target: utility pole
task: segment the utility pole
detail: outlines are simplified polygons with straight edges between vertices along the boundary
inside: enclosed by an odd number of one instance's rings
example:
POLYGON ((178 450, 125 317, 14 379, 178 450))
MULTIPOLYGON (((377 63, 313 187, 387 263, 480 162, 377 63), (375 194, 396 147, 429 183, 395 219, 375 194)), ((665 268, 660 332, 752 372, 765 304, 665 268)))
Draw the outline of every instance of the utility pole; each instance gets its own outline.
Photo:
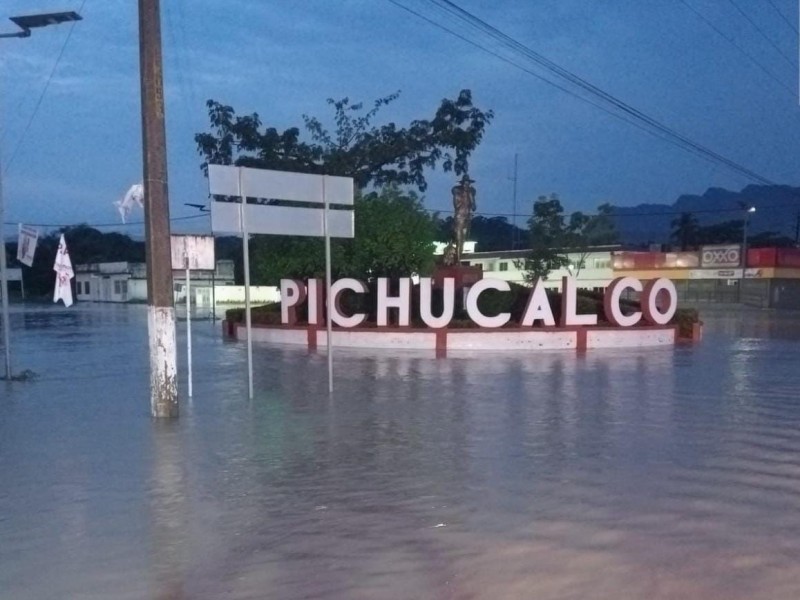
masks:
POLYGON ((144 184, 144 204, 148 301, 148 327, 150 359, 151 416, 159 418, 176 418, 179 413, 176 370, 177 357, 171 261, 167 163, 161 43, 160 12, 159 0, 139 0, 139 26, 144 184))

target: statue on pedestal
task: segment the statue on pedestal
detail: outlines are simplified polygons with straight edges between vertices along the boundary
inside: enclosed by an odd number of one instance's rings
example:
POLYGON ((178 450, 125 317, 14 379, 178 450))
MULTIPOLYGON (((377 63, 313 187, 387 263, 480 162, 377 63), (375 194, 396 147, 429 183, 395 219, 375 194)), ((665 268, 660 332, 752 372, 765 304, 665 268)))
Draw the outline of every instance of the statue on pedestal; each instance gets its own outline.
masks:
POLYGON ((468 175, 464 174, 459 184, 453 187, 451 191, 453 197, 454 215, 454 224, 453 239, 444 252, 444 264, 448 266, 459 265, 463 254, 464 244, 468 236, 473 212, 476 208, 475 198, 477 192, 471 184, 475 181, 470 179, 468 175))

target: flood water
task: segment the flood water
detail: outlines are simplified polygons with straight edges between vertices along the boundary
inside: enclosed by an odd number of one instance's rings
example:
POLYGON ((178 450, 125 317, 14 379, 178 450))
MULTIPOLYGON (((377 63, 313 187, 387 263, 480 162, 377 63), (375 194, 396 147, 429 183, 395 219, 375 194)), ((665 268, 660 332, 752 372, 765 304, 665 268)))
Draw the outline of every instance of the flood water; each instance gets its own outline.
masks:
MULTIPOLYGON (((290 347, 255 346, 255 399, 247 399, 245 344, 221 339, 219 322, 194 322, 194 399, 185 399, 186 383, 181 379, 182 415, 177 422, 156 422, 149 417, 146 307, 80 304, 69 309, 14 306, 12 331, 13 367, 37 372, 34 382, 0 383, 0 599, 116 598, 283 599, 696 599, 797 600, 800 588, 800 315, 719 309, 706 313, 706 337, 700 345, 664 349, 521 355, 464 355, 438 360, 422 353, 338 352, 335 363, 335 393, 328 396, 325 357, 290 347)), ((185 377, 184 322, 179 322, 180 368, 185 377)))

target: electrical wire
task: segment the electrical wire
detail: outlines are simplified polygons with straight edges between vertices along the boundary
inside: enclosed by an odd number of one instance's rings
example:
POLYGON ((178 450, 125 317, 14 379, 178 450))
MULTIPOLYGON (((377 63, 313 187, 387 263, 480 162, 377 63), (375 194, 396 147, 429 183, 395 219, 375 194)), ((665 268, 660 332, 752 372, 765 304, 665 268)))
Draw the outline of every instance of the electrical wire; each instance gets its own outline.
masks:
POLYGON ((789 92, 794 99, 795 94, 795 90, 783 82, 783 81, 737 43, 734 38, 728 36, 710 20, 685 0, 678 0, 684 5, 725 40, 727 41, 772 79, 789 92))
MULTIPOLYGON (((636 119, 638 128, 645 127, 648 132, 686 151, 716 163, 721 164, 747 178, 768 185, 775 185, 772 181, 745 167, 699 144, 625 103, 532 50, 448 0, 428 0, 432 4, 480 33, 487 35, 515 53, 535 63, 587 93, 591 94, 611 107, 601 106, 582 95, 574 92, 568 93, 612 115, 619 117, 621 112, 624 120, 636 119)), ((387 0, 392 4, 473 45, 521 69, 519 64, 452 30, 438 22, 417 12, 396 0, 387 0)), ((565 92, 564 88, 536 74, 535 76, 565 92)))
MULTIPOLYGON (((72 223, 26 223, 26 225, 37 227, 57 228, 79 226, 85 226, 93 228, 116 227, 129 227, 133 226, 144 225, 145 221, 136 221, 134 222, 120 223, 116 222, 112 223, 82 223, 78 224, 72 223)), ((170 222, 185 221, 205 217, 209 217, 211 213, 202 213, 202 214, 179 217, 170 218, 170 222)), ((17 225, 19 221, 11 221, 3 223, 5 225, 17 225)))
MULTIPOLYGON (((606 102, 614 108, 640 121, 649 127, 669 137, 673 143, 684 149, 700 153, 749 179, 768 185, 776 185, 772 181, 745 167, 705 147, 617 98, 532 50, 449 0, 427 0, 479 32, 488 35, 516 53, 520 54, 551 72, 606 102)), ((406 8, 393 0, 388 0, 394 4, 406 8)))
MULTIPOLYGON (((48 77, 34 107, 34 109, 29 118, 17 143, 11 153, 3 168, 4 174, 7 174, 16 157, 37 114, 51 83, 75 28, 76 22, 72 20, 70 28, 48 77)), ((87 0, 83 0, 77 11, 78 13, 82 12, 87 0)))
POLYGON ((778 8, 774 3, 773 0, 767 0, 768 2, 786 24, 787 24, 797 35, 798 31, 797 27, 793 24, 789 20, 778 8))
POLYGON ((796 68, 797 64, 785 54, 781 49, 749 16, 734 0, 727 0, 761 35, 784 59, 792 68, 796 68))
MULTIPOLYGON (((458 33, 414 10, 400 4, 394 0, 387 0, 391 3, 436 27, 489 54, 509 64, 551 86, 577 99, 589 104, 615 118, 631 125, 652 136, 674 145, 678 145, 666 136, 650 129, 623 115, 610 110, 601 104, 579 94, 543 76, 511 59, 496 52, 458 33)), ((711 162, 715 162, 703 154, 692 149, 682 148, 698 157, 711 162)))
MULTIPOLYGON (((743 208, 735 208, 683 210, 679 211, 649 212, 621 213, 613 212, 608 215, 611 219, 634 217, 653 217, 678 216, 685 213, 696 214, 712 214, 739 213, 743 212, 743 208)), ((531 213, 496 213, 475 211, 472 215, 479 216, 490 217, 531 218, 531 213)), ((766 205, 758 207, 760 211, 776 208, 784 208, 797 206, 797 203, 792 202, 788 203, 766 205)), ((429 208, 423 209, 430 213, 444 213, 451 212, 452 208, 443 209, 429 208)), ((591 217, 602 216, 598 214, 582 213, 584 216, 591 217)), ((624 207, 612 207, 615 209, 626 208, 624 207)))

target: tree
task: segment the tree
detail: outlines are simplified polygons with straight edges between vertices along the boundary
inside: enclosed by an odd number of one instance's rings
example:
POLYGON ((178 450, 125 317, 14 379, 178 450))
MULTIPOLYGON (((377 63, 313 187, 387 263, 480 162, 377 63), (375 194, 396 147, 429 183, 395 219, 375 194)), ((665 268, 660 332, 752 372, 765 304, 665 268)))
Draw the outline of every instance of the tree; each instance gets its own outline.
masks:
POLYGON ((530 236, 530 251, 528 255, 521 263, 525 271, 525 280, 531 283, 539 278, 546 278, 551 271, 560 268, 569 264, 569 260, 564 251, 567 246, 568 236, 568 231, 564 221, 563 209, 557 194, 553 193, 550 197, 540 196, 534 203, 532 216, 528 221, 530 236))
MULTIPOLYGON (((39 238, 32 267, 26 269, 24 274, 26 291, 34 296, 43 296, 52 293, 55 281, 53 266, 61 233, 64 234, 73 266, 80 264, 107 262, 145 262, 145 242, 136 241, 124 234, 116 232, 104 233, 85 224, 65 227, 39 238)), ((11 250, 16 256, 16 244, 11 244, 11 250)))
POLYGON ((372 120, 382 108, 397 99, 399 92, 376 100, 371 109, 365 112, 363 103, 351 103, 348 98, 327 101, 334 109, 335 131, 329 132, 317 118, 304 115, 303 120, 311 141, 301 141, 300 129, 296 127, 280 132, 271 126, 262 130, 262 122, 258 113, 238 117, 233 108, 212 100, 207 101, 211 132, 196 134, 195 139, 199 152, 204 158, 203 169, 210 163, 353 177, 358 188, 392 184, 413 186, 423 192, 426 188, 425 170, 440 165, 444 171, 460 175, 468 171, 468 159, 483 137, 485 127, 494 118, 491 110, 484 111, 474 106, 470 90, 462 90, 455 99, 443 99, 432 119, 412 121, 407 127, 399 127, 394 123, 373 127, 372 120))
POLYGON ((697 220, 692 213, 684 212, 679 217, 672 220, 671 225, 672 228, 671 239, 680 245, 682 251, 686 251, 688 248, 695 247, 698 243, 699 226, 697 220))
MULTIPOLYGON (((472 218, 469 233, 470 241, 475 241, 479 251, 495 251, 512 249, 512 238, 520 239, 524 234, 523 230, 508 222, 506 217, 498 216, 490 218, 478 215, 472 218)), ((452 237, 453 229, 453 217, 449 216, 444 219, 437 219, 437 236, 440 241, 446 241, 452 237)))
POLYGON ((579 211, 572 213, 567 222, 558 195, 554 193, 550 197, 540 196, 534 203, 532 216, 528 221, 530 236, 530 252, 520 266, 526 271, 525 278, 530 284, 538 278, 546 278, 551 271, 570 265, 571 261, 566 252, 571 251, 579 254, 577 264, 573 265, 573 273, 577 277, 584 266, 586 259, 596 247, 617 244, 618 236, 613 219, 613 207, 607 203, 600 205, 595 215, 587 215, 579 211))
POLYGON ((698 245, 725 244, 734 244, 741 243, 743 236, 744 220, 731 220, 697 228, 697 236, 696 241, 698 245))
POLYGON ((415 274, 427 275, 432 272, 434 264, 434 242, 436 238, 435 220, 424 208, 419 198, 412 192, 403 195, 395 185, 384 189, 379 193, 373 192, 357 199, 355 207, 355 239, 344 245, 344 260, 348 276, 389 277, 393 278, 415 274))
MULTIPOLYGON (((431 272, 434 263, 433 248, 436 230, 434 220, 423 207, 415 193, 403 193, 394 185, 377 192, 356 195, 355 204, 355 239, 332 239, 331 247, 333 276, 367 278, 408 276, 415 273, 425 275, 431 272)), ((323 277, 325 270, 323 239, 294 236, 255 236, 251 242, 251 252, 253 256, 253 281, 258 284, 277 285, 281 278, 323 277)))
POLYGON ((579 211, 572 213, 567 230, 567 246, 580 254, 574 272, 576 278, 585 265, 587 258, 596 247, 612 245, 618 243, 618 236, 613 219, 613 208, 608 202, 598 206, 596 215, 586 215, 579 211))
POLYGON ((772 231, 764 231, 748 237, 748 248, 755 248, 771 247, 784 248, 794 247, 795 244, 793 239, 778 232, 772 231))

